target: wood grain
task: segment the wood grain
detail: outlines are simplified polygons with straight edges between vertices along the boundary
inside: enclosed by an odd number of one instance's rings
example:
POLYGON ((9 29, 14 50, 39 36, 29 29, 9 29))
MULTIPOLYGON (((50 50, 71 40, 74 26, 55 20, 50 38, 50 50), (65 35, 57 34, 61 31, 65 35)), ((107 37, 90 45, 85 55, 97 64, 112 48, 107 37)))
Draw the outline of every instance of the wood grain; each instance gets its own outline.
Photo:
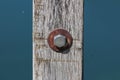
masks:
POLYGON ((83 40, 83 0, 33 0, 33 80, 82 80, 82 52, 83 48, 82 44, 83 40), (54 30, 59 28, 64 29, 68 31, 69 31, 73 38, 73 44, 70 50, 67 54, 59 53, 55 52, 51 49, 50 48, 47 42, 47 38, 50 32, 54 30))

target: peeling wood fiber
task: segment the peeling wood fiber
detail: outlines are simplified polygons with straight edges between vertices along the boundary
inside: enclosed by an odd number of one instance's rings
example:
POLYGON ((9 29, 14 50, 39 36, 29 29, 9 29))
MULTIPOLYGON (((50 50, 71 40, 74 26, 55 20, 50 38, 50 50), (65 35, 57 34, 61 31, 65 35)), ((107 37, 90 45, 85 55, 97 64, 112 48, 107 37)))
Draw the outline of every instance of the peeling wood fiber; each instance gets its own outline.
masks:
POLYGON ((82 52, 83 48, 82 44, 83 40, 83 0, 33 0, 33 80, 82 80, 82 52), (50 32, 59 28, 67 30, 72 36, 73 38, 73 44, 69 52, 66 54, 59 53, 55 52, 51 49, 50 48, 47 42, 47 39, 50 32))

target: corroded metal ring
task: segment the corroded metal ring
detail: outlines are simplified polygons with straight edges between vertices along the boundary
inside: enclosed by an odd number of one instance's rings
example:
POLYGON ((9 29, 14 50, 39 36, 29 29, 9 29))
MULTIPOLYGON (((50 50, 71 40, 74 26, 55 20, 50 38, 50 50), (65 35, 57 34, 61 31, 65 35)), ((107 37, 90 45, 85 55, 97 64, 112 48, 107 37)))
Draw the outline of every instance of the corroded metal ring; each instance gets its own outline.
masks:
POLYGON ((71 45, 72 47, 73 39, 70 33, 67 31, 63 29, 57 29, 53 31, 49 34, 49 35, 47 40, 49 45, 51 49, 57 52, 63 52, 69 49, 70 49, 71 45), (62 35, 65 36, 66 40, 66 44, 62 47, 57 47, 54 43, 54 37, 58 35, 62 35))

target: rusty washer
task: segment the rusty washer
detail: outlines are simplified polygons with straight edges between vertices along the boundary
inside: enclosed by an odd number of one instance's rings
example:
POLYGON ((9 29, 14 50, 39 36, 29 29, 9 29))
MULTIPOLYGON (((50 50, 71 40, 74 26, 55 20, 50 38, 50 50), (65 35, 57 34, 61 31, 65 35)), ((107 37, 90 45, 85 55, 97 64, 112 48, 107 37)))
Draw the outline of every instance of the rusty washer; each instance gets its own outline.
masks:
POLYGON ((73 39, 70 33, 67 31, 63 29, 57 29, 53 31, 49 34, 48 39, 48 43, 51 49, 52 49, 57 52, 63 52, 69 49, 70 49, 71 45, 72 47, 73 39))

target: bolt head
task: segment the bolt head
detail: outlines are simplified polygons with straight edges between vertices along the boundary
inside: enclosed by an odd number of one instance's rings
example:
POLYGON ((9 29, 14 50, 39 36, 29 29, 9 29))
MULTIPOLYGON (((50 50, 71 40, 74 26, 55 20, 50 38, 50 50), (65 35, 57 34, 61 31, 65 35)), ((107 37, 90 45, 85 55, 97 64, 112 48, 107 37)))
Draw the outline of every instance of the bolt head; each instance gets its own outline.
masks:
POLYGON ((47 40, 50 47, 52 49, 57 52, 60 52, 61 53, 66 51, 69 50, 72 45, 73 39, 70 33, 67 31, 63 29, 56 29, 52 31, 49 35, 47 40))
POLYGON ((56 35, 54 38, 54 44, 55 46, 60 48, 65 46, 66 44, 66 37, 64 35, 58 34, 60 35, 56 35))

